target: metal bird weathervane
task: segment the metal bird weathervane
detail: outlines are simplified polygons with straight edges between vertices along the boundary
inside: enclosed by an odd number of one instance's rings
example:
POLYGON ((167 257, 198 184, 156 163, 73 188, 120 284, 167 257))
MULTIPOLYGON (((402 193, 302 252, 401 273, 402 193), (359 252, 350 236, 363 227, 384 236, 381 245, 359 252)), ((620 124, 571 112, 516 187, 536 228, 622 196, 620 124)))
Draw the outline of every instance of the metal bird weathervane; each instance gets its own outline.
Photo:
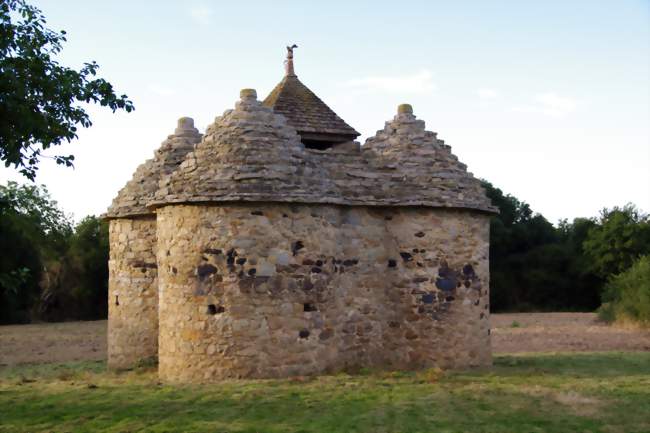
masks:
POLYGON ((285 62, 286 71, 286 75, 289 76, 295 76, 293 61, 293 50, 299 46, 295 44, 290 45, 292 46, 287 46, 287 58, 285 62))

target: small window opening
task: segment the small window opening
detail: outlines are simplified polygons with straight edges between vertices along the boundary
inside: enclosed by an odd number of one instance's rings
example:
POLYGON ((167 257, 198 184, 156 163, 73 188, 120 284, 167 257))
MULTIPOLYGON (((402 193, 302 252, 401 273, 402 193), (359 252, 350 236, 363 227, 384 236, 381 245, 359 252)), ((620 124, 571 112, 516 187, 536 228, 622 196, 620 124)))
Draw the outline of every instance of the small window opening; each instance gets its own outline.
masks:
POLYGON ((304 329, 299 332, 299 336, 301 339, 305 339, 309 337, 310 333, 309 330, 304 329))
POLYGON ((304 303, 304 312, 313 312, 318 311, 318 310, 315 304, 310 302, 306 303, 304 303))
POLYGON ((115 297, 115 305, 117 306, 121 305, 119 303, 119 297, 117 294, 115 297))
POLYGON ((218 306, 214 304, 209 304, 207 307, 207 313, 211 315, 214 315, 219 314, 224 312, 225 310, 223 306, 219 305, 218 306))
POLYGON ((329 149, 340 142, 333 141, 326 141, 307 139, 303 139, 302 142, 306 148, 310 149, 321 150, 325 150, 329 149))

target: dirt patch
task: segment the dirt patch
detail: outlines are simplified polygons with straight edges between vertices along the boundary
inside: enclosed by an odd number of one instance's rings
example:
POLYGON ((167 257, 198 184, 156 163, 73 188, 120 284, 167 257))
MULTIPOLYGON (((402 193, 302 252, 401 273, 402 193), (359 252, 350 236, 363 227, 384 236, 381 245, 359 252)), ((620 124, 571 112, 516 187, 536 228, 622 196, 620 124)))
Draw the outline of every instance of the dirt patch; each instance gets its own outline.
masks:
MULTIPOLYGON (((519 313, 515 314, 495 314, 491 315, 493 353, 549 352, 612 351, 650 351, 650 331, 613 327, 597 321, 596 315, 591 313, 519 313)), ((0 366, 28 363, 64 362, 90 360, 101 360, 106 358, 106 321, 41 324, 0 326, 0 366)))
POLYGON ((107 321, 87 321, 85 322, 71 322, 0 326, 0 366, 29 363, 65 362, 91 360, 102 360, 106 358, 106 341, 107 321))
POLYGON ((543 352, 622 351, 650 351, 650 330, 628 329, 608 325, 597 320, 596 313, 516 313, 514 314, 495 314, 491 315, 492 335, 492 344, 494 353, 543 352))

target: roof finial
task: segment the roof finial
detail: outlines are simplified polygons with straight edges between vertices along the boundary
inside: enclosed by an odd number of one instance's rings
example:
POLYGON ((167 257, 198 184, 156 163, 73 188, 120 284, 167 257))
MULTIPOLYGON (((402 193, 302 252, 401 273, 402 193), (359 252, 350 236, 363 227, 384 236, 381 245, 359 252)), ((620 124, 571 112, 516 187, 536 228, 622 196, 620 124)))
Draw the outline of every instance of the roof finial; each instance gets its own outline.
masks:
POLYGON ((295 44, 294 44, 290 46, 287 46, 287 58, 285 62, 286 76, 296 76, 295 71, 294 73, 293 54, 293 49, 299 47, 295 44))
POLYGON ((409 104, 400 104, 398 107, 397 112, 398 110, 398 115, 401 114, 408 114, 412 115, 413 113, 413 109, 411 105, 409 104))

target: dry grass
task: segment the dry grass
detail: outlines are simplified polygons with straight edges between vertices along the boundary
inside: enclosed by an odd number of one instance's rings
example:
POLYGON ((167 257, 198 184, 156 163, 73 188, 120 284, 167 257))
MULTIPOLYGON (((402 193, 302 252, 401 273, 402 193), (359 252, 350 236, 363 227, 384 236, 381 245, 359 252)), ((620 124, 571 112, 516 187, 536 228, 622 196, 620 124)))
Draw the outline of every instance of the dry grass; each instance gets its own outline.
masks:
POLYGON ((517 313, 515 314, 492 314, 491 319, 493 352, 498 353, 522 353, 539 352, 628 351, 650 351, 650 330, 646 329, 612 326, 599 321, 595 313, 517 313))
POLYGON ((87 322, 73 322, 20 325, 0 326, 0 365, 13 365, 23 363, 40 363, 106 360, 106 337, 107 321, 89 321, 87 322))

